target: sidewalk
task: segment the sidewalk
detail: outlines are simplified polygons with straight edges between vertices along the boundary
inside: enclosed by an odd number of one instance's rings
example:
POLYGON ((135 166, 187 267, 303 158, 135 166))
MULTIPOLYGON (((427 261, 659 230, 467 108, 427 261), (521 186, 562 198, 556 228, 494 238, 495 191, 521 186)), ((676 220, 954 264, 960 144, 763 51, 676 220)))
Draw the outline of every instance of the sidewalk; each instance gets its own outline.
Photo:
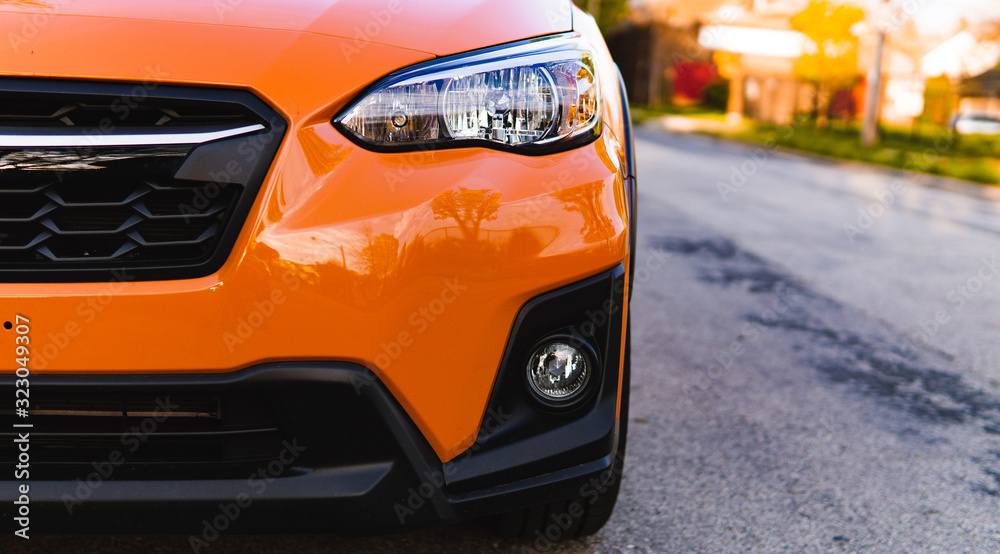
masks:
POLYGON ((743 123, 733 124, 727 121, 721 121, 713 119, 691 117, 676 115, 668 115, 650 120, 643 125, 648 126, 657 126, 668 132, 679 133, 693 133, 697 132, 714 133, 729 133, 741 131, 745 127, 743 123))

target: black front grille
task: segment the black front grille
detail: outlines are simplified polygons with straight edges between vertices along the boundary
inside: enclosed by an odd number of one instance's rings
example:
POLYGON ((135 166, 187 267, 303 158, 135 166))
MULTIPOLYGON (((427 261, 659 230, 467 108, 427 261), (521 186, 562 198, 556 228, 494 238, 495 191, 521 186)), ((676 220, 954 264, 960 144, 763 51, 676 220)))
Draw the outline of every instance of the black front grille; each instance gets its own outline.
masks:
POLYGON ((38 128, 54 128, 81 127, 100 128, 102 122, 112 122, 115 126, 176 128, 194 125, 221 125, 258 119, 258 115, 246 107, 235 104, 218 103, 211 105, 174 98, 159 98, 147 101, 133 86, 131 91, 123 90, 119 96, 97 95, 68 95, 61 93, 42 93, 25 96, 20 92, 0 91, 0 126, 20 126, 38 128))
POLYGON ((77 83, 0 79, 0 281, 91 281, 123 278, 116 272, 125 271, 129 280, 192 278, 209 274, 221 267, 239 233, 285 131, 285 122, 260 100, 247 92, 158 86, 77 83))
MULTIPOLYGON (((267 365, 224 374, 161 375, 31 374, 30 417, 16 415, 14 402, 0 404, 0 460, 16 460, 19 433, 30 434, 30 475, 33 480, 82 480, 110 460, 117 466, 108 480, 241 479, 268 467, 278 458, 282 476, 329 468, 358 467, 401 460, 399 437, 390 428, 406 417, 384 387, 362 368, 346 364, 295 363, 267 365), (281 452, 295 448, 292 462, 281 452)), ((12 399, 16 375, 0 375, 0 396, 12 399)))
MULTIPOLYGON (((33 477, 44 479, 56 479, 83 475, 97 464, 111 460, 117 468, 110 478, 119 479, 187 477, 200 478, 241 475, 278 457, 284 439, 266 402, 258 396, 238 395, 69 395, 47 394, 43 393, 32 399, 30 444, 33 477)), ((10 459, 15 459, 17 433, 1 432, 0 453, 10 459)), ((11 410, 0 410, 0 421, 18 423, 11 410)))
POLYGON ((42 264, 161 263, 165 261, 196 261, 211 255, 238 200, 241 186, 174 180, 168 172, 158 171, 144 159, 116 172, 106 171, 104 176, 80 172, 28 172, 6 183, 0 191, 0 223, 6 236, 0 239, 0 259, 2 263, 33 265, 42 264))

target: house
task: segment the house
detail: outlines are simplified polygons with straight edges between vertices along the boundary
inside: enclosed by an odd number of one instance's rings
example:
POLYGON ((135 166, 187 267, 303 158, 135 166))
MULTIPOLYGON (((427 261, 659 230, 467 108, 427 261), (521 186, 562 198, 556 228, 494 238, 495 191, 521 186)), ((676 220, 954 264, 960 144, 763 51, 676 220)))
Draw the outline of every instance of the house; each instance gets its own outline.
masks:
POLYGON ((698 34, 701 24, 698 18, 660 4, 651 4, 634 9, 628 18, 606 34, 606 42, 622 73, 631 101, 652 106, 674 101, 676 95, 692 95, 707 77, 711 79, 715 75, 710 52, 698 45, 698 34))
POLYGON ((959 111, 968 112, 987 112, 1000 115, 1000 66, 986 71, 978 75, 962 80, 959 89, 960 98, 959 103, 959 111))
MULTIPOLYGON (((720 73, 731 85, 729 109, 733 118, 748 117, 777 124, 789 124, 797 114, 816 112, 816 87, 795 77, 795 62, 811 44, 806 36, 792 29, 790 19, 808 6, 808 0, 645 0, 634 8, 630 19, 608 34, 607 42, 624 75, 632 101, 654 105, 665 102, 683 103, 704 87, 705 83, 720 73), (718 53, 726 53, 730 62, 717 67, 718 53)), ((933 79, 937 88, 946 77, 954 84, 966 78, 959 110, 1000 112, 1000 100, 990 87, 996 74, 986 72, 1000 63, 1000 43, 984 39, 977 28, 969 28, 950 36, 931 37, 921 33, 912 20, 891 29, 884 47, 882 71, 883 85, 880 119, 885 123, 907 126, 926 114, 927 82, 933 79)), ((831 103, 831 115, 849 119, 858 117, 863 108, 867 76, 874 63, 877 36, 870 19, 851 30, 858 36, 858 86, 837 92, 831 103)), ((956 104, 949 100, 948 111, 956 104)))

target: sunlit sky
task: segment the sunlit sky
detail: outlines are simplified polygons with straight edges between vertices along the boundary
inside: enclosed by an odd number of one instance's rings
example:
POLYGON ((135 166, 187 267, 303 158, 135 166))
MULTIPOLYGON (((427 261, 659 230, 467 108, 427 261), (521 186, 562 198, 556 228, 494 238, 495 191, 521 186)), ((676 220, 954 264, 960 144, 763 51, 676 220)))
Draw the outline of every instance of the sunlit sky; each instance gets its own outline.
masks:
MULTIPOLYGON (((956 31, 963 17, 973 23, 992 20, 1000 20, 1000 1, 996 0, 892 0, 900 6, 909 6, 920 31, 930 34, 942 34, 956 31)), ((654 3, 683 4, 690 8, 700 3, 696 0, 630 0, 632 4, 638 5, 654 3)), ((870 10, 876 7, 883 0, 857 0, 855 1, 870 10)), ((717 5, 725 2, 703 2, 707 5, 713 4, 717 5)), ((809 0, 800 0, 804 5, 809 0)), ((738 0, 732 3, 740 4, 738 0)))
POLYGON ((956 28, 963 17, 971 22, 977 22, 995 19, 1000 19, 1000 3, 995 0, 923 0, 909 0, 918 4, 920 8, 914 16, 919 28, 923 31, 933 33, 945 32, 956 28))

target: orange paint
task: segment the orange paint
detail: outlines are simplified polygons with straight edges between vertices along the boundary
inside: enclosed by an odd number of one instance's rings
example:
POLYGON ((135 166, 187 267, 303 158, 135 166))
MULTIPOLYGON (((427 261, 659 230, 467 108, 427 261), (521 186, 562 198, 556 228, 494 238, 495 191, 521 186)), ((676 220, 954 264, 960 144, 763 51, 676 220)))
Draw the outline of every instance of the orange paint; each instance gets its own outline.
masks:
MULTIPOLYGON (((465 34, 428 33, 426 10, 412 3, 370 41, 360 42, 338 24, 335 9, 369 9, 361 1, 281 3, 245 0, 220 21, 202 2, 195 3, 33 2, 0 3, 0 29, 19 29, 36 14, 53 13, 25 43, 0 45, 2 75, 159 83, 248 88, 288 118, 289 130, 228 261, 216 275, 192 280, 112 283, 4 284, 0 289, 3 303, 32 319, 36 371, 64 373, 223 373, 270 361, 339 360, 360 363, 374 370, 416 423, 442 460, 454 458, 476 435, 514 316, 528 298, 618 265, 628 257, 627 197, 622 177, 621 108, 612 65, 602 62, 605 131, 596 143, 561 154, 533 158, 479 148, 404 154, 378 154, 359 148, 336 131, 329 120, 365 86, 399 68, 440 55, 521 37, 569 30, 568 15, 560 20, 560 2, 547 2, 557 15, 526 24, 518 17, 537 8, 535 0, 504 2, 505 10, 488 9, 485 2, 450 2, 455 27, 472 20, 465 34)), ((435 3, 435 18, 448 12, 435 3)))

